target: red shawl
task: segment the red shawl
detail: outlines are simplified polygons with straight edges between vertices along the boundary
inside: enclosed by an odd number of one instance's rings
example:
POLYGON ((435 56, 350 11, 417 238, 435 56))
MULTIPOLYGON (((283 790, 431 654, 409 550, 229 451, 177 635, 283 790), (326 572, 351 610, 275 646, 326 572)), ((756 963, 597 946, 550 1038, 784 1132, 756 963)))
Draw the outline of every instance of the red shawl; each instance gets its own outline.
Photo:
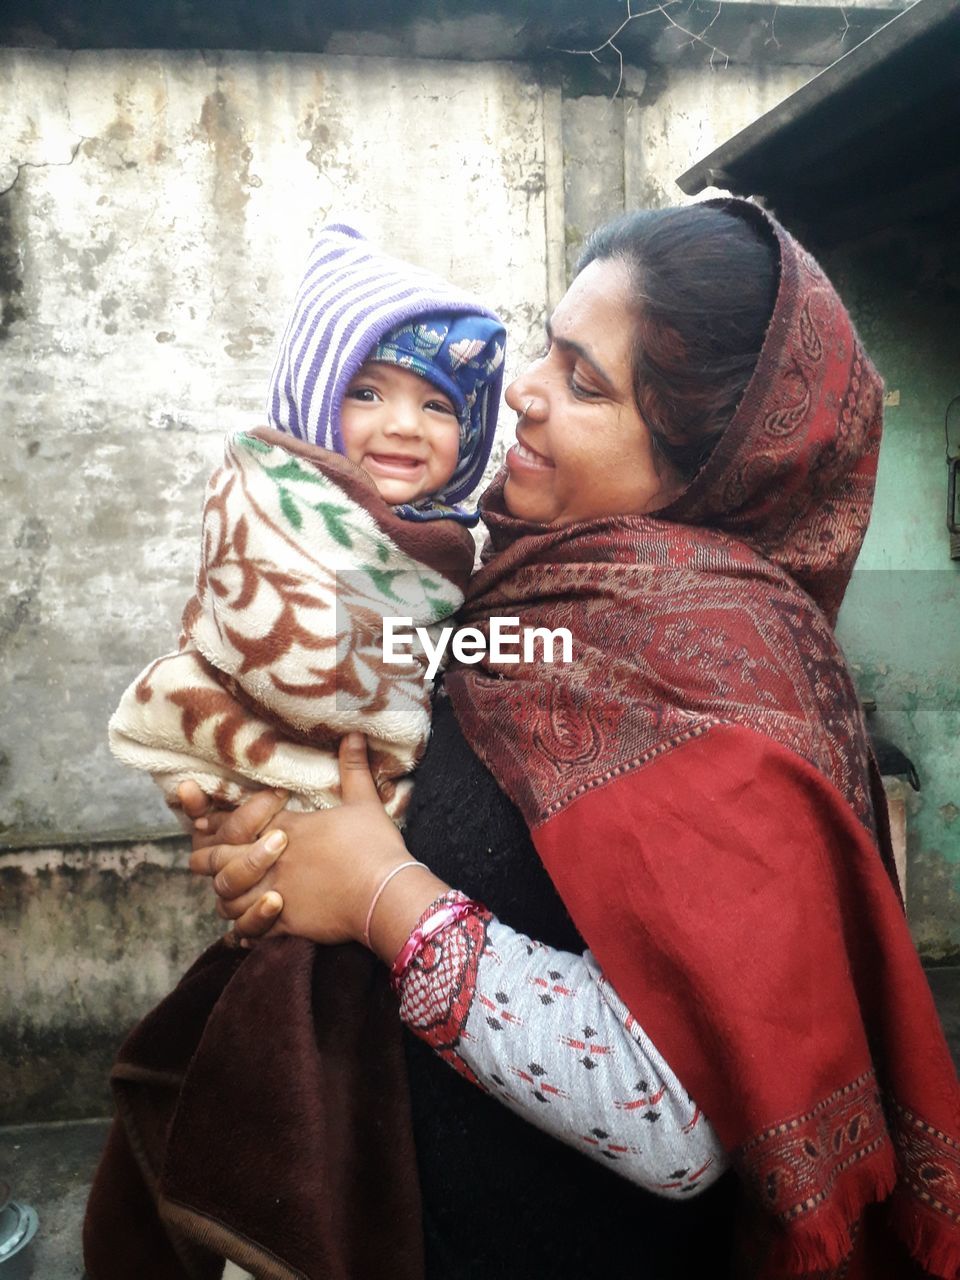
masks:
POLYGON ((780 226, 753 206, 731 200, 727 206, 777 243, 781 276, 775 310, 756 370, 731 424, 704 470, 672 505, 648 517, 605 518, 559 527, 523 523, 506 512, 500 479, 484 498, 491 544, 467 599, 463 621, 484 630, 491 615, 518 617, 521 625, 570 628, 574 663, 461 666, 446 681, 465 736, 524 815, 541 858, 582 934, 616 988, 718 1130, 743 1181, 743 1274, 762 1279, 811 1273, 855 1279, 914 1274, 914 1260, 936 1276, 955 1277, 960 1265, 960 1091, 896 891, 879 856, 888 834, 874 816, 868 750, 858 697, 831 629, 869 519, 881 426, 881 385, 833 288, 813 261, 780 226))

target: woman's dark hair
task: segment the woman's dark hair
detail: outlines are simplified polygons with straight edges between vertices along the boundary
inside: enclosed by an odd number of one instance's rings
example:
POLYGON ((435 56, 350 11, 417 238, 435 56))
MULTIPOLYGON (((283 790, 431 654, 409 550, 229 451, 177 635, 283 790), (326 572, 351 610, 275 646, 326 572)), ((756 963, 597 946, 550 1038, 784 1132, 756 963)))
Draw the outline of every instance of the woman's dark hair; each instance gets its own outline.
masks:
POLYGON ((717 207, 691 206, 633 212, 598 229, 588 240, 576 268, 578 274, 593 260, 621 260, 629 269, 634 289, 633 303, 637 321, 632 363, 635 401, 661 455, 688 481, 703 466, 732 417, 755 368, 774 307, 778 283, 779 255, 773 238, 742 217, 717 207))

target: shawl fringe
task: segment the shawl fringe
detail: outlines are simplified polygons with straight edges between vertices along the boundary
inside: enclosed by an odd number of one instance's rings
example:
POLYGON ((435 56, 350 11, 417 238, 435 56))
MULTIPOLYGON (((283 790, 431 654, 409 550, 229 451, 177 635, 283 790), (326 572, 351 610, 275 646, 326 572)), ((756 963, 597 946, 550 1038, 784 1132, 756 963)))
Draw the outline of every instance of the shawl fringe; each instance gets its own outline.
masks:
POLYGON ((910 1192, 898 1187, 890 1202, 890 1220, 896 1236, 903 1242, 909 1253, 927 1273, 941 1280, 955 1280, 960 1274, 960 1230, 951 1237, 945 1235, 942 1221, 936 1217, 910 1192))
POLYGON ((897 1180, 896 1162, 890 1141, 885 1141, 882 1148, 871 1158, 862 1162, 854 1173, 847 1172, 834 1188, 828 1201, 814 1211, 810 1221, 790 1224, 789 1234, 776 1233, 763 1276, 804 1276, 810 1273, 835 1273, 854 1255, 858 1232, 856 1225, 869 1205, 887 1200, 894 1190, 897 1180))

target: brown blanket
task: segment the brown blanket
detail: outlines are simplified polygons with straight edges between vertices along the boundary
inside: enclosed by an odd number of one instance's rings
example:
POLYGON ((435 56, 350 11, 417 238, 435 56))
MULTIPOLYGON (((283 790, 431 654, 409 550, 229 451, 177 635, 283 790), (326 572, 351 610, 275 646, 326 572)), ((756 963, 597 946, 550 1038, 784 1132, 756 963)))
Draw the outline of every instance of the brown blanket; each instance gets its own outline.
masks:
POLYGON ((345 458, 264 428, 227 437, 224 461, 208 482, 194 595, 184 610, 179 648, 151 662, 126 689, 108 727, 111 749, 120 761, 152 774, 173 809, 179 810, 178 785, 189 778, 222 803, 234 806, 262 787, 281 787, 289 792, 288 808, 312 810, 339 804, 338 742, 347 731, 358 730, 367 735, 374 781, 390 816, 400 823, 409 800, 412 773, 429 736, 431 689, 427 657, 417 641, 409 665, 387 663, 383 651, 383 618, 403 616, 438 640, 441 626, 459 608, 474 562, 474 542, 465 527, 446 520, 419 523, 404 519, 383 501, 369 477, 345 458))
POLYGON ((89 1280, 219 1280, 225 1256, 264 1280, 423 1280, 419 1196, 398 1014, 382 967, 358 945, 323 948, 286 936, 245 951, 217 943, 201 956, 170 995, 138 1025, 125 1042, 110 1076, 118 1112, 94 1181, 84 1226, 84 1259, 89 1280))

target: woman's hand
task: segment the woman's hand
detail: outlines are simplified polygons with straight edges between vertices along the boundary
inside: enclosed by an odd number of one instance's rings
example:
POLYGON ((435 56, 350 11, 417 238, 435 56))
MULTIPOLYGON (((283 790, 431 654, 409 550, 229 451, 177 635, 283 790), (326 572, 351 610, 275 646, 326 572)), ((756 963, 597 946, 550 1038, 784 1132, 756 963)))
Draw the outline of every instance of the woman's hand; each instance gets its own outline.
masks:
MULTIPOLYGON (((286 790, 259 791, 237 808, 228 810, 216 809, 196 783, 187 780, 178 787, 178 797, 182 810, 193 821, 192 844, 194 854, 221 844, 247 845, 257 840, 275 817, 284 807, 288 798, 286 790)), ((251 902, 233 935, 254 937, 261 936, 273 926, 283 906, 281 897, 274 891, 253 893, 251 902)), ((248 860, 251 886, 259 882, 276 860, 279 850, 265 850, 262 844, 257 854, 248 860)), ((197 871, 202 859, 197 864, 191 859, 191 869, 197 871)))
MULTIPOLYGON (((243 812, 260 797, 254 798, 217 825, 216 834, 199 836, 189 866, 197 873, 211 876, 219 899, 218 912, 233 923, 241 937, 260 937, 268 928, 329 944, 362 939, 369 907, 386 874, 410 858, 400 834, 382 806, 367 762, 365 741, 360 734, 348 734, 341 742, 339 757, 343 803, 336 808, 310 813, 281 812, 267 819, 267 833, 239 844, 221 842, 225 832, 250 834, 271 805, 265 800, 257 814, 243 812)), ((374 948, 392 957, 424 908, 447 887, 424 869, 416 866, 391 882, 377 906, 374 948)))

